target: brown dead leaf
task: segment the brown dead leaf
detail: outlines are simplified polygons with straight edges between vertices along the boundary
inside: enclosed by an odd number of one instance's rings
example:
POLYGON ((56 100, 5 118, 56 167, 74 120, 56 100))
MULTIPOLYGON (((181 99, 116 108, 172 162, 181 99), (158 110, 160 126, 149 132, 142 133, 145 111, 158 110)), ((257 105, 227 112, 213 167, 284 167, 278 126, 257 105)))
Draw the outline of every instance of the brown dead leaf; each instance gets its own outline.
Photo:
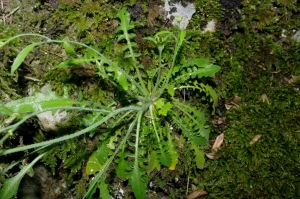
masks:
POLYGON ((251 77, 252 78, 256 78, 256 75, 254 73, 250 73, 251 77))
POLYGON ((265 71, 267 69, 261 65, 258 65, 258 67, 265 71))
POLYGON ((242 102, 241 101, 241 97, 237 96, 235 96, 234 99, 231 100, 225 104, 225 108, 228 110, 229 110, 234 106, 240 107, 238 105, 238 103, 242 102))
POLYGON ((217 155, 213 153, 206 153, 205 156, 206 154, 207 158, 214 160, 215 159, 219 158, 219 155, 217 155))
POLYGON ((226 117, 217 117, 211 121, 213 122, 211 123, 219 125, 225 123, 226 117))
POLYGON ((270 72, 273 74, 277 74, 281 72, 281 70, 276 71, 270 72))
POLYGON ((225 123, 226 117, 221 117, 218 119, 218 123, 219 125, 225 123))
POLYGON ((298 79, 298 77, 292 75, 291 79, 289 79, 285 77, 283 77, 283 80, 289 84, 294 84, 298 79))
POLYGON ((283 77, 283 80, 288 83, 289 81, 289 79, 285 77, 283 77))
POLYGON ((216 139, 213 145, 212 150, 213 153, 217 153, 218 150, 222 144, 224 139, 224 132, 220 134, 216 139))
POLYGON ((289 84, 292 84, 296 82, 298 78, 298 77, 292 75, 292 77, 289 81, 289 84))
POLYGON ((200 197, 203 196, 207 195, 207 191, 203 190, 197 190, 195 191, 191 194, 184 197, 187 199, 195 199, 200 197))
POLYGON ((231 104, 225 104, 226 109, 229 110, 234 106, 231 104))
POLYGON ((252 145, 258 141, 260 140, 258 139, 260 139, 262 135, 261 134, 257 134, 257 136, 256 134, 250 142, 250 145, 252 145))
POLYGON ((241 97, 237 96, 236 95, 232 101, 232 102, 236 104, 241 102, 241 97))
POLYGON ((212 122, 214 124, 218 124, 218 119, 212 119, 211 123, 212 122))

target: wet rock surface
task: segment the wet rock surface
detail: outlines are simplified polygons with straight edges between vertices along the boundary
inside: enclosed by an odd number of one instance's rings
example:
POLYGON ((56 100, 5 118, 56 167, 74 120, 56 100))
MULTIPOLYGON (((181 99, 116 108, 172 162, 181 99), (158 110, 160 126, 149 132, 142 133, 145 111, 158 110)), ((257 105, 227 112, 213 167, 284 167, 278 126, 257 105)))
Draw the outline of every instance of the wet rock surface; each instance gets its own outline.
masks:
POLYGON ((33 167, 34 172, 34 176, 25 175, 20 184, 17 196, 18 199, 46 199, 71 198, 73 197, 69 195, 65 192, 67 192, 67 188, 66 183, 55 178, 51 173, 44 165, 40 164, 33 167))

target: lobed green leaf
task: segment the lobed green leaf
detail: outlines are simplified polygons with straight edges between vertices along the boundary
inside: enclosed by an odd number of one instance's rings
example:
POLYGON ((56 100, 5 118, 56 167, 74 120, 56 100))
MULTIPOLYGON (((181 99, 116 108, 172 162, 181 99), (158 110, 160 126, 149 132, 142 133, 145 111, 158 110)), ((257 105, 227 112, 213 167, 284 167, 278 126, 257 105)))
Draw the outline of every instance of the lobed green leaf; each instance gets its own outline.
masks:
POLYGON ((116 169, 116 173, 119 178, 123 180, 127 180, 129 177, 129 171, 131 170, 129 166, 128 161, 127 163, 125 159, 127 156, 126 154, 123 150, 119 155, 118 153, 119 158, 116 160, 117 164, 116 169))
POLYGON ((204 68, 194 68, 194 70, 193 70, 190 68, 189 68, 185 71, 183 70, 181 75, 179 77, 175 78, 176 81, 180 81, 183 82, 191 78, 195 78, 197 76, 199 78, 205 77, 212 76, 217 72, 220 70, 220 66, 214 65, 208 65, 204 68))
POLYGON ((148 164, 147 172, 152 172, 155 168, 159 170, 160 166, 160 163, 158 159, 158 155, 156 151, 151 151, 149 159, 148 164))
POLYGON ((105 182, 105 178, 102 178, 100 181, 99 190, 100 188, 100 195, 101 199, 110 199, 111 197, 108 190, 108 186, 105 182))
POLYGON ((205 156, 202 150, 200 150, 194 145, 192 145, 192 149, 194 149, 195 153, 195 159, 197 167, 197 168, 202 169, 204 168, 205 161, 205 157, 203 156, 205 156))
POLYGON ((137 159, 135 159, 134 167, 130 177, 129 184, 131 185, 133 193, 134 193, 136 199, 137 198, 142 199, 146 199, 146 181, 142 179, 143 173, 143 172, 139 169, 137 159))

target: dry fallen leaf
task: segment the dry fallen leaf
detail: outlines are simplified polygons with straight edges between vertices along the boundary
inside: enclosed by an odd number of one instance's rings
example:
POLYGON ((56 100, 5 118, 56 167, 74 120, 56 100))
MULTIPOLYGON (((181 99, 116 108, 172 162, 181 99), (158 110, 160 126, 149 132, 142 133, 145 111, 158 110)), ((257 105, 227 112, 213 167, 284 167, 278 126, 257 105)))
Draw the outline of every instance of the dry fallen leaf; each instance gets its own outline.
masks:
POLYGON ((219 125, 225 123, 226 117, 217 117, 211 121, 213 122, 211 123, 219 125))
POLYGON ((206 153, 205 156, 206 154, 207 158, 214 160, 215 159, 219 158, 219 155, 217 155, 214 153, 206 153))
POLYGON ((195 199, 200 197, 203 196, 207 195, 207 191, 201 190, 197 190, 195 191, 191 194, 184 197, 187 199, 195 199))
POLYGON ((292 75, 292 77, 293 78, 289 79, 285 77, 283 77, 283 80, 289 84, 294 84, 298 79, 298 77, 292 75))
POLYGON ((242 102, 241 101, 241 97, 237 96, 235 96, 234 99, 231 100, 225 104, 226 109, 229 110, 234 106, 240 107, 238 105, 238 103, 242 102))
POLYGON ((217 152, 219 148, 222 144, 224 139, 224 132, 218 136, 215 141, 213 145, 212 150, 213 153, 217 153, 217 152))
POLYGON ((251 77, 252 78, 256 78, 256 75, 254 73, 250 73, 251 77))
POLYGON ((261 65, 258 65, 258 67, 265 71, 267 69, 261 65))
POLYGON ((270 72, 273 74, 277 74, 281 72, 281 70, 276 71, 270 72))
POLYGON ((231 104, 225 104, 226 109, 229 110, 234 106, 231 104))
POLYGON ((236 95, 232 101, 232 102, 236 104, 241 102, 241 97, 237 96, 236 95))
POLYGON ((298 77, 292 75, 292 77, 289 81, 289 84, 292 84, 296 82, 298 78, 298 77))
POLYGON ((283 77, 283 80, 288 83, 289 81, 289 79, 285 77, 283 77))
POLYGON ((252 145, 258 141, 261 137, 262 135, 261 134, 257 134, 257 136, 256 134, 250 142, 250 145, 252 145))

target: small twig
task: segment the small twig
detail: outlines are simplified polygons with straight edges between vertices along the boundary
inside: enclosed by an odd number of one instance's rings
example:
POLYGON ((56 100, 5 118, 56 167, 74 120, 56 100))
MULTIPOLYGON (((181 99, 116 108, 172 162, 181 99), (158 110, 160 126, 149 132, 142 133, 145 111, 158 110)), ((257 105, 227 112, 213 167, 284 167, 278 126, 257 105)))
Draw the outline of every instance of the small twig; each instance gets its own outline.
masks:
POLYGON ((230 103, 238 107, 240 106, 233 102, 230 103))
POLYGON ((14 9, 9 13, 6 15, 4 16, 7 18, 16 12, 20 7, 19 5, 18 7, 14 9))
MULTIPOLYGON (((4 7, 3 2, 4 1, 0 0, 1 4, 1 9, 2 11, 4 7)), ((5 16, 6 15, 2 14, 2 18, 4 25, 5 23, 5 16)))
POLYGON ((30 80, 40 82, 41 80, 34 78, 26 76, 24 76, 24 78, 30 80))
POLYGON ((188 191, 189 183, 189 175, 187 179, 187 184, 186 195, 188 195, 188 191))

